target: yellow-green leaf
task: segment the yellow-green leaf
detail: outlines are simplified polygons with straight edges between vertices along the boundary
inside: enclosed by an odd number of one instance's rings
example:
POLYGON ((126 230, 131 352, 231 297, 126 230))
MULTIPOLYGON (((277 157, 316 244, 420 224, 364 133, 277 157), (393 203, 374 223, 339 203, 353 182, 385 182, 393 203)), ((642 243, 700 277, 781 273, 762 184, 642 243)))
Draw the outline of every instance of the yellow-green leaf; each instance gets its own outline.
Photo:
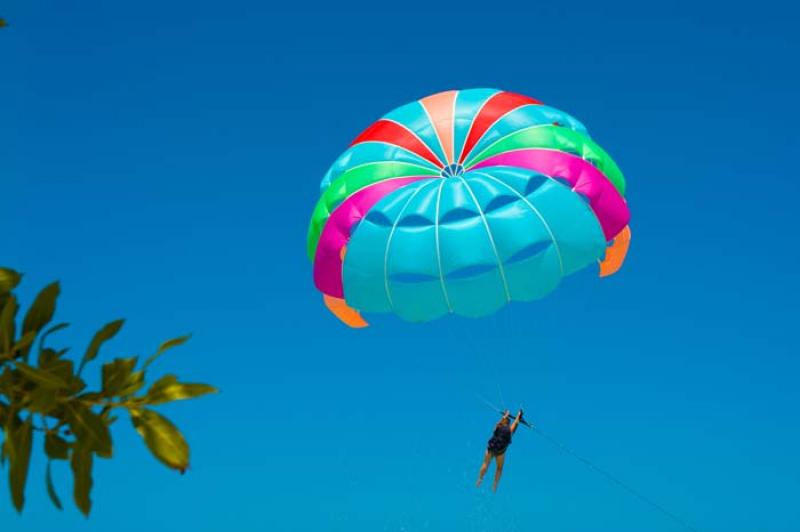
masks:
POLYGON ((116 320, 107 324, 98 331, 93 338, 79 366, 78 373, 80 374, 86 363, 96 358, 103 343, 114 337, 123 325, 124 320, 116 320))
MULTIPOLYGON (((0 430, 6 431, 13 424, 18 424, 22 423, 18 415, 18 406, 14 404, 10 405, 0 400, 0 430)), ((9 373, 7 368, 0 377, 6 377, 9 373)))
POLYGON ((16 297, 12 295, 7 300, 0 313, 0 349, 4 353, 9 353, 14 342, 15 332, 15 319, 18 308, 16 297))
POLYGON ((58 331, 69 327, 69 323, 60 323, 46 330, 42 335, 39 342, 39 346, 40 352, 44 348, 44 344, 47 338, 52 334, 58 331))
POLYGON ((9 481, 13 504, 18 512, 22 511, 25 499, 24 495, 29 465, 32 441, 32 423, 29 417, 23 424, 12 424, 7 430, 6 450, 9 462, 9 481))
POLYGON ((18 387, 22 380, 21 376, 19 372, 11 369, 11 365, 4 365, 0 374, 0 394, 10 398, 17 387, 18 387))
POLYGON ((40 350, 38 361, 38 366, 43 369, 47 369, 47 367, 58 360, 58 356, 55 350, 48 348, 44 348, 40 350))
POLYGON ((124 387, 130 376, 137 362, 138 357, 131 357, 129 358, 118 358, 103 365, 101 370, 102 378, 102 393, 109 397, 119 395, 120 390, 124 387))
POLYGON ((91 509, 91 501, 90 496, 93 483, 92 476, 92 453, 90 449, 83 445, 76 445, 73 450, 71 458, 71 467, 73 474, 74 482, 73 493, 74 501, 83 514, 88 517, 91 509))
POLYGON ((13 290, 19 283, 22 276, 17 272, 8 268, 0 267, 0 295, 5 294, 13 290))
POLYGON ((58 353, 54 353, 54 357, 45 357, 40 365, 40 369, 45 370, 52 374, 57 376, 67 383, 76 379, 73 374, 73 362, 70 360, 60 359, 58 353))
POLYGON ((28 399, 29 401, 26 407, 30 412, 38 413, 48 415, 58 406, 57 397, 57 390, 43 387, 38 387, 28 392, 28 399))
POLYGON ((183 473, 188 468, 189 460, 189 447, 183 436, 174 424, 164 417, 154 411, 145 409, 131 409, 130 413, 134 427, 144 440, 148 448, 157 459, 166 465, 183 473))
POLYGON ((99 456, 106 457, 110 457, 112 450, 112 442, 110 432, 106 424, 103 419, 88 408, 74 404, 68 404, 65 410, 65 417, 73 432, 77 437, 81 446, 85 446, 90 450, 96 452, 99 456))
POLYGON ((214 393, 218 390, 210 385, 199 383, 180 383, 174 375, 166 375, 154 383, 148 391, 146 397, 147 402, 154 405, 173 401, 194 398, 210 393, 214 393))
POLYGON ((181 345, 187 342, 191 337, 191 335, 185 335, 167 341, 161 344, 159 348, 156 353, 147 359, 142 367, 143 370, 147 369, 152 362, 165 352, 170 349, 181 345))
POLYGON ((119 392, 119 396, 125 397, 133 394, 144 386, 144 371, 135 371, 130 374, 126 380, 125 383, 119 392))
POLYGON ((50 498, 54 505, 60 510, 62 510, 62 506, 59 498, 57 494, 52 480, 51 467, 51 461, 48 460, 47 464, 46 473, 46 481, 47 491, 50 498))
POLYGON ((38 294, 33 303, 28 310, 24 319, 22 331, 23 335, 30 331, 40 331, 46 324, 50 322, 54 314, 56 305, 56 301, 60 292, 59 282, 54 282, 46 287, 38 294))
POLYGON ((24 354, 28 352, 36 337, 37 331, 33 330, 26 333, 15 343, 12 349, 15 353, 19 353, 24 354))
POLYGON ((16 365, 17 370, 26 377, 40 386, 48 388, 57 389, 67 388, 68 383, 58 376, 48 371, 33 367, 23 362, 17 362, 16 365))
POLYGON ((69 450, 69 443, 58 435, 52 432, 48 432, 45 437, 45 452, 49 459, 54 459, 65 460, 68 458, 69 450))

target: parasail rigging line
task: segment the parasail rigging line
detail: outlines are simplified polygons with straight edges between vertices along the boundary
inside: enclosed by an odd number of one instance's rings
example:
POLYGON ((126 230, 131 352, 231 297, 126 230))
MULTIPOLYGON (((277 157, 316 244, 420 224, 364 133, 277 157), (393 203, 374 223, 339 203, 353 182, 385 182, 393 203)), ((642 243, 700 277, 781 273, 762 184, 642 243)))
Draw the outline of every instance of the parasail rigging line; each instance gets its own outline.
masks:
MULTIPOLYGON (((539 428, 521 418, 520 423, 532 430, 545 440, 563 453, 571 456, 583 464, 590 469, 602 476, 608 481, 616 485, 637 498, 684 528, 693 532, 700 532, 699 530, 674 513, 667 509, 616 477, 575 452, 569 447, 552 436, 544 432, 539 428)), ((496 412, 503 414, 505 411, 497 407, 481 396, 477 397, 496 412)))

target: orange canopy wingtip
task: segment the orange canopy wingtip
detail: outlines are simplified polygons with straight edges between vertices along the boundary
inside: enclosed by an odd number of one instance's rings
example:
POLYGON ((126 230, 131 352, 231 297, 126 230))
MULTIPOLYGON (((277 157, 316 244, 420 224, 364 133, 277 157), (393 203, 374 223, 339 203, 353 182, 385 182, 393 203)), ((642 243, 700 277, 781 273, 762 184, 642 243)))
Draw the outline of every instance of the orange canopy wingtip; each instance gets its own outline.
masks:
POLYGON ((352 328, 363 328, 368 326, 368 324, 361 316, 358 311, 352 308, 342 299, 323 294, 323 301, 332 314, 345 324, 352 328))
POLYGON ((624 262, 630 245, 631 235, 631 231, 629 226, 625 226, 614 239, 613 242, 606 250, 605 258, 599 262, 600 270, 599 277, 605 277, 610 276, 617 272, 622 266, 624 262))

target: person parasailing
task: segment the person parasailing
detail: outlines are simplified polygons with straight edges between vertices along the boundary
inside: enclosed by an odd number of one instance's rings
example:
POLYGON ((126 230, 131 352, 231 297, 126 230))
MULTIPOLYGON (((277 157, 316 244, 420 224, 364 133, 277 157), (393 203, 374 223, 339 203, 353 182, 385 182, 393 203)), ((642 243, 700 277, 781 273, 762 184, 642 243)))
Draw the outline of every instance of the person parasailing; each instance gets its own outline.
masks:
POLYGON ((489 440, 482 464, 480 469, 476 487, 480 486, 491 462, 492 458, 495 458, 496 468, 492 491, 496 492, 502 473, 504 463, 505 453, 512 440, 513 435, 523 418, 523 412, 520 408, 513 422, 510 422, 510 412, 505 410, 500 421, 496 424, 493 435, 489 440))

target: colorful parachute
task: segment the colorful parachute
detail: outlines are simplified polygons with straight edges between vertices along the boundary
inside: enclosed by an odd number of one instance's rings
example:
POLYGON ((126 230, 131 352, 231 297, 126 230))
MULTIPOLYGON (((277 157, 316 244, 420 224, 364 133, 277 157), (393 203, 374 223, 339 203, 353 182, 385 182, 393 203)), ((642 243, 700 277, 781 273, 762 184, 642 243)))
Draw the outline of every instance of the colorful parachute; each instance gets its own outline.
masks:
POLYGON ((589 136, 585 127, 572 116, 527 97, 491 88, 441 92, 395 109, 362 132, 328 170, 321 183, 321 196, 312 215, 308 236, 308 255, 312 259, 314 280, 331 312, 353 327, 366 326, 360 312, 392 312, 409 321, 428 321, 449 313, 475 317, 490 314, 511 301, 528 301, 543 297, 557 286, 562 277, 598 262, 601 276, 611 275, 621 267, 630 239, 624 177, 614 161, 589 136))

